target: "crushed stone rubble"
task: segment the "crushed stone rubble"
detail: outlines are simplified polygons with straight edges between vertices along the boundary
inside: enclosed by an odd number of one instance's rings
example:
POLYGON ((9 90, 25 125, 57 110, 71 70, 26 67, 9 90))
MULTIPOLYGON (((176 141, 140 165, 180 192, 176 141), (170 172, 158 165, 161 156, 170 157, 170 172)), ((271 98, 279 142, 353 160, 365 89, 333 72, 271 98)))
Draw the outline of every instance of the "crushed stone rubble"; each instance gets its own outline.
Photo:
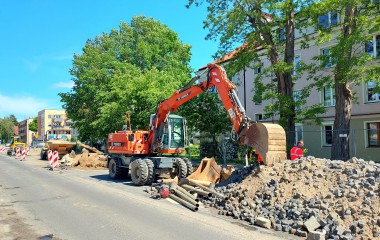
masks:
POLYGON ((281 161, 270 167, 256 164, 234 171, 230 178, 215 187, 218 192, 227 196, 228 200, 213 197, 201 199, 206 206, 217 208, 218 214, 228 216, 248 222, 252 224, 267 228, 272 228, 277 231, 282 231, 312 240, 317 239, 380 239, 380 164, 361 159, 353 158, 345 162, 337 160, 321 159, 310 156, 296 161, 281 161))

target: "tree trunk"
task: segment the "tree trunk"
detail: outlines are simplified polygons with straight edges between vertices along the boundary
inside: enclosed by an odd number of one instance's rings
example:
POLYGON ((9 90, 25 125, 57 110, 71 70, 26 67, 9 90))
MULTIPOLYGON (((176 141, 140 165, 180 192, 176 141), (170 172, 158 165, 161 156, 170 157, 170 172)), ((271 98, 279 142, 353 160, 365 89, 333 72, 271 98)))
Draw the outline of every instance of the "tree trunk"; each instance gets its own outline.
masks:
MULTIPOLYGON (((350 124, 352 105, 352 93, 349 84, 348 77, 346 74, 351 66, 348 63, 352 56, 352 52, 353 44, 349 42, 343 46, 342 51, 338 53, 334 79, 336 100, 335 111, 335 116, 333 130, 333 134, 331 154, 331 159, 338 160, 342 160, 347 161, 350 157, 349 143, 350 137, 350 124)), ((349 39, 356 27, 356 22, 355 18, 357 14, 357 10, 355 7, 348 5, 345 10, 344 23, 342 28, 344 39, 349 39)))
POLYGON ((336 89, 335 87, 336 101, 335 110, 336 112, 334 122, 333 131, 333 135, 331 153, 331 160, 348 160, 350 157, 349 145, 350 131, 350 124, 352 104, 352 94, 350 88, 345 84, 337 83, 338 79, 336 79, 336 89))
MULTIPOLYGON (((295 105, 293 97, 293 80, 292 71, 288 71, 284 73, 284 87, 285 91, 281 93, 287 98, 287 104, 285 104, 284 108, 285 114, 279 117, 286 118, 287 142, 287 149, 288 157, 290 160, 290 150, 293 146, 295 142, 295 119, 296 115, 295 110, 295 105)), ((294 64, 295 27, 295 21, 293 1, 288 0, 289 9, 286 13, 286 20, 285 26, 286 38, 284 59, 288 65, 293 66, 294 64)))

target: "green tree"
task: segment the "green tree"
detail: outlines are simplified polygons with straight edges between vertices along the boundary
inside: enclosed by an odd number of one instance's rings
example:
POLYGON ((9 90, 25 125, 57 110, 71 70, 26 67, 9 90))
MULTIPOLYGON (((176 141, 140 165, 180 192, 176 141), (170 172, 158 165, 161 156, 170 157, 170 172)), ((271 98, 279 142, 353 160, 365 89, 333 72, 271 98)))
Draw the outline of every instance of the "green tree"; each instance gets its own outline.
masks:
POLYGON ((313 106, 309 109, 298 110, 296 106, 304 102, 309 93, 308 88, 299 96, 296 102, 293 96, 293 84, 297 79, 293 76, 294 64, 295 30, 295 23, 299 28, 304 22, 295 14, 296 10, 301 11, 313 1, 297 0, 288 0, 284 1, 274 0, 268 0, 264 1, 252 0, 245 1, 239 0, 235 1, 221 0, 189 0, 188 6, 194 4, 197 6, 205 1, 208 4, 207 9, 209 13, 204 23, 204 27, 209 29, 209 33, 206 38, 220 41, 219 46, 219 50, 215 57, 222 57, 236 47, 236 43, 241 44, 233 59, 226 66, 227 72, 231 76, 238 72, 251 67, 253 63, 257 65, 261 64, 259 53, 264 51, 264 55, 267 56, 271 64, 255 81, 259 91, 256 96, 260 95, 261 100, 273 99, 274 103, 269 105, 266 109, 267 115, 279 114, 280 118, 279 123, 288 131, 287 140, 288 149, 295 143, 295 120, 303 120, 316 118, 314 113, 324 110, 318 106, 313 106), (275 82, 263 86, 262 77, 273 75, 275 82), (279 38, 280 34, 285 38, 279 38))
POLYGON ((1 119, 0 117, 0 139, 4 141, 5 142, 9 142, 10 138, 10 137, 14 135, 14 124, 12 120, 8 118, 5 118, 1 119))
POLYGON ((217 93, 211 92, 206 92, 199 95, 188 102, 179 108, 179 113, 184 116, 186 116, 187 124, 187 128, 192 131, 197 130, 203 133, 208 133, 212 135, 214 142, 216 142, 215 138, 219 133, 224 133, 228 130, 232 130, 232 125, 225 109, 221 102, 217 93))
POLYGON ((155 112, 158 100, 167 98, 177 89, 183 86, 190 78, 191 70, 189 66, 190 54, 190 46, 182 43, 175 32, 171 30, 165 25, 153 19, 142 16, 133 17, 130 24, 121 21, 118 29, 112 29, 110 33, 105 33, 87 41, 82 54, 75 54, 72 68, 70 70, 75 85, 70 92, 59 94, 63 103, 63 108, 67 110, 68 117, 74 121, 74 125, 79 131, 81 140, 95 141, 106 137, 108 133, 122 128, 125 112, 131 112, 131 119, 134 129, 146 129, 149 123, 150 115, 155 112))
POLYGON ((18 122, 17 119, 14 114, 12 114, 7 117, 5 117, 5 118, 10 120, 13 124, 14 126, 18 126, 18 122))
POLYGON ((314 79, 317 85, 321 87, 333 87, 335 90, 336 103, 335 104, 335 115, 331 154, 332 159, 346 160, 350 158, 349 144, 350 136, 350 128, 351 110, 355 95, 353 90, 353 86, 361 84, 362 82, 375 81, 378 86, 380 85, 380 66, 377 61, 380 55, 372 56, 364 51, 366 44, 372 41, 374 35, 379 34, 380 26, 380 20, 379 3, 374 4, 368 0, 325 0, 317 3, 304 12, 305 15, 312 19, 311 24, 318 27, 318 38, 316 39, 317 44, 327 44, 332 45, 328 50, 328 54, 326 54, 315 57, 316 62, 311 72, 319 73, 311 75, 314 79), (323 24, 319 21, 321 16, 336 16, 337 21, 332 24, 328 21, 323 24), (340 137, 345 134, 348 137, 340 137))
POLYGON ((38 128, 38 117, 34 117, 32 122, 30 122, 29 126, 29 130, 35 132, 37 132, 38 128))

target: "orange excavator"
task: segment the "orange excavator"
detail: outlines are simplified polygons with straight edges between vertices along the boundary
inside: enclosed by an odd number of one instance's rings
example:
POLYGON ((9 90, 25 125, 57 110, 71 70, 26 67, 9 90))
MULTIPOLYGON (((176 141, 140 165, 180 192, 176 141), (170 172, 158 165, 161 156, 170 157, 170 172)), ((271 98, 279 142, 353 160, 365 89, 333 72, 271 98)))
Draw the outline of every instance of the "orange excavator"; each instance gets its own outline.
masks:
POLYGON ((125 129, 116 133, 110 133, 107 142, 107 149, 109 153, 107 164, 109 171, 109 176, 114 179, 124 176, 130 171, 132 180, 136 185, 143 185, 152 183, 158 175, 167 174, 171 177, 185 178, 193 172, 193 168, 189 159, 177 157, 180 153, 184 152, 185 144, 185 128, 186 122, 183 117, 172 114, 183 104, 200 94, 215 86, 233 126, 233 137, 242 145, 247 145, 255 148, 262 158, 265 165, 273 165, 277 160, 286 160, 286 137, 284 129, 278 124, 251 122, 238 98, 235 85, 228 79, 224 68, 216 64, 207 64, 207 80, 197 83, 201 75, 192 78, 186 86, 178 90, 169 98, 159 102, 155 114, 151 115, 149 131, 125 129))

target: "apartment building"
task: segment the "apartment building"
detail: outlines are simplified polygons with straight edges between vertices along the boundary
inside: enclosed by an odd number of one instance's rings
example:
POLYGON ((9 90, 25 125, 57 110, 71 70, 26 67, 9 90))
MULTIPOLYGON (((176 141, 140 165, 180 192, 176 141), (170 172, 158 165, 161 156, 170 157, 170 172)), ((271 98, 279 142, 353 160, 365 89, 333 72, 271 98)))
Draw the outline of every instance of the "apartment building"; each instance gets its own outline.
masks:
POLYGON ((71 128, 71 124, 72 126, 72 122, 69 118, 68 120, 65 110, 51 110, 45 109, 38 112, 38 136, 39 134, 38 141, 44 141, 52 139, 65 139, 69 140, 73 137, 77 137, 77 132, 71 128))
MULTIPOLYGON (((375 83, 368 78, 369 82, 363 82, 353 88, 355 98, 353 102, 351 123, 350 130, 350 156, 380 162, 379 154, 380 152, 380 92, 374 92, 375 83)), ((311 106, 317 104, 322 103, 327 113, 316 116, 322 119, 322 124, 319 125, 312 121, 296 124, 296 140, 303 139, 308 150, 307 155, 325 158, 330 158, 331 152, 333 127, 335 112, 335 92, 333 88, 325 88, 320 91, 314 88, 307 100, 307 106, 311 106)), ((274 115, 264 120, 264 108, 272 101, 253 102, 255 91, 254 79, 261 73, 263 69, 270 66, 270 62, 265 55, 265 49, 258 49, 260 56, 260 51, 262 51, 261 63, 252 63, 250 68, 247 68, 232 77, 232 81, 237 85, 239 98, 252 120, 267 122, 276 122, 279 117, 274 115)), ((297 76, 297 71, 298 63, 301 61, 307 64, 313 62, 312 58, 317 55, 324 54, 329 54, 329 48, 335 44, 335 40, 322 45, 317 45, 310 41, 308 49, 302 49, 300 45, 301 34, 296 30, 296 40, 297 44, 295 50, 295 70, 293 74, 297 76)), ((375 57, 380 57, 380 33, 372 35, 372 41, 360 46, 362 50, 375 57)), ((338 15, 331 13, 327 13, 326 16, 322 16, 320 24, 324 24, 328 28, 339 21, 338 15)), ((309 84, 306 78, 306 73, 299 78, 294 86, 294 95, 296 98, 298 92, 309 84)), ((331 74, 333 67, 330 63, 326 63, 324 74, 331 74)), ((216 61, 222 64, 227 63, 233 57, 233 53, 224 57, 222 61, 216 61)), ((305 31, 309 36, 316 34, 314 28, 311 27, 305 31)), ((274 77, 263 77, 263 83, 270 83, 274 77)), ((347 134, 340 134, 341 137, 347 137, 347 134)), ((378 61, 371 64, 379 64, 378 61)), ((205 67, 199 70, 201 73, 205 67)))
POLYGON ((33 118, 28 118, 18 123, 18 130, 21 141, 27 144, 27 145, 31 145, 32 144, 33 132, 29 130, 29 125, 32 121, 33 123, 33 118))

